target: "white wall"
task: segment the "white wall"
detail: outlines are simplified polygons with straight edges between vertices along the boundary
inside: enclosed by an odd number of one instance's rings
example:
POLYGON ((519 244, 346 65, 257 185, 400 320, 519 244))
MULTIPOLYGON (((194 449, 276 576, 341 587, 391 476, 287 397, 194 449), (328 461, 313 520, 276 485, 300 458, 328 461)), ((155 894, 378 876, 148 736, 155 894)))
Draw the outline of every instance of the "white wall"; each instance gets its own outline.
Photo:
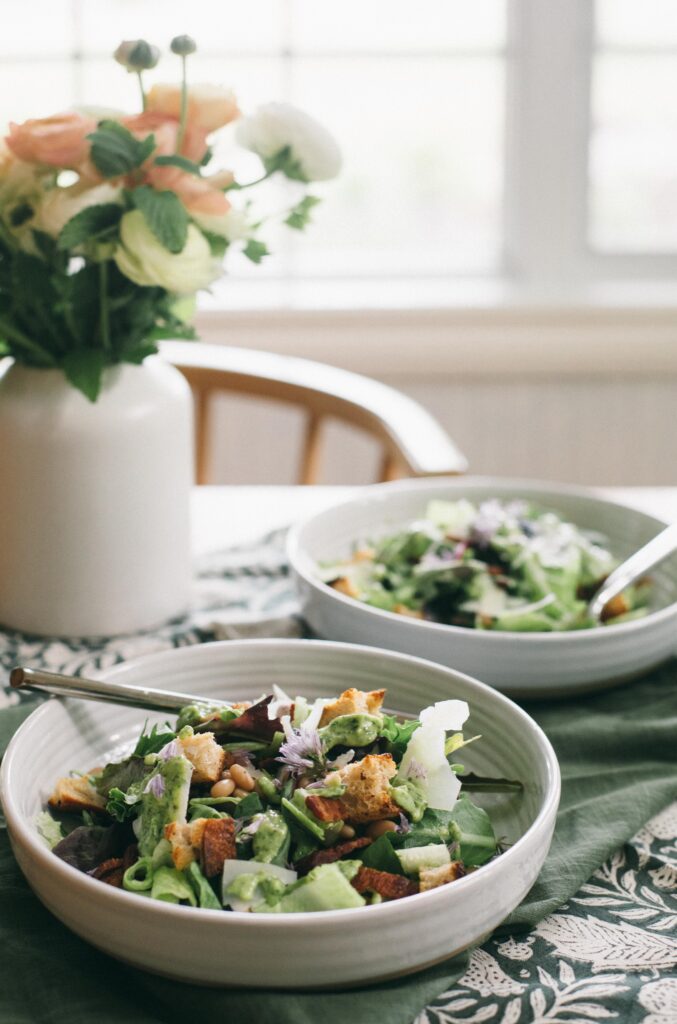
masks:
MULTIPOLYGON (((472 472, 524 476, 600 485, 677 484, 677 318, 672 310, 645 312, 622 310, 524 313, 436 314, 240 314, 203 317, 200 330, 205 339, 312 357, 380 377, 428 406, 469 457, 472 472)), ((217 415, 216 482, 284 483, 293 481, 303 420, 294 410, 275 408, 257 400, 223 397, 217 415)), ((370 482, 376 471, 378 453, 372 443, 336 424, 328 429, 323 483, 370 482)))

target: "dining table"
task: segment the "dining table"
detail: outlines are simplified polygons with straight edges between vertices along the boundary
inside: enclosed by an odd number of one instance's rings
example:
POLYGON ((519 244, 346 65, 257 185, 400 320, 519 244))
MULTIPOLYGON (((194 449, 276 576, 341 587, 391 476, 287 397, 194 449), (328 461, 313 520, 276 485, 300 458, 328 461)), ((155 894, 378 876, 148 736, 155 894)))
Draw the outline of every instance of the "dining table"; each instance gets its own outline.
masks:
MULTIPOLYGON (((651 678, 571 700, 565 730, 553 703, 524 704, 551 737, 561 761, 571 731, 607 717, 612 734, 640 723, 650 701, 656 749, 646 740, 627 747, 622 782, 609 789, 610 816, 606 823, 615 845, 598 843, 593 850, 579 827, 586 809, 580 775, 590 772, 583 759, 577 771, 571 757, 563 764, 563 798, 552 850, 529 914, 516 912, 507 925, 462 957, 423 974, 364 989, 337 992, 271 993, 266 991, 204 990, 144 974, 91 948, 55 920, 30 891, 12 857, 5 831, 0 832, 0 932, 4 980, 0 988, 1 1024, 111 1022, 184 1022, 188 1016, 269 1024, 348 1020, 357 1024, 485 1024, 589 1024, 595 1020, 623 1024, 677 1024, 677 665, 671 662, 651 674, 651 678), (659 753, 660 743, 667 743, 672 729, 675 757, 659 753)), ((247 486, 196 487, 192 495, 192 539, 195 570, 191 613, 147 632, 94 641, 30 636, 0 630, 0 751, 41 697, 8 690, 8 672, 16 663, 76 674, 95 674, 128 659, 187 644, 252 637, 307 636, 285 556, 285 534, 291 524, 361 491, 355 487, 247 486)), ((677 522, 677 488, 597 488, 595 493, 677 522)), ((597 793, 594 808, 598 836, 605 805, 597 793)), ((619 760, 611 735, 608 750, 619 760)), ((611 778, 617 767, 604 762, 611 778)))

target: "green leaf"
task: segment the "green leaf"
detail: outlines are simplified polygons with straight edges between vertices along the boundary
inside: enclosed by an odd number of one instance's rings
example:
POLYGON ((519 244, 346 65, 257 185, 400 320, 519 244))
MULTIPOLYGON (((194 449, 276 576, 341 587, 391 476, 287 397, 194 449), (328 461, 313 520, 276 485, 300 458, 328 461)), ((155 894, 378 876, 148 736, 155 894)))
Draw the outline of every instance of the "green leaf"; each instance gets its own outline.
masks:
POLYGON ((311 222, 311 210, 322 201, 319 197, 311 195, 307 195, 291 210, 284 222, 287 226, 296 230, 303 230, 311 222))
POLYGON ((178 154, 162 156, 156 157, 154 163, 158 166, 169 166, 178 168, 186 172, 199 176, 201 173, 201 166, 185 157, 178 154))
POLYGON ((395 874, 404 874, 400 861, 395 852, 392 843, 387 837, 393 833, 386 833, 378 838, 369 846, 355 854, 362 861, 365 866, 395 874))
POLYGON ((251 261, 256 264, 260 264, 264 256, 269 255, 269 251, 266 245, 262 242, 255 239, 249 239, 243 250, 243 254, 251 261))
POLYGON ((77 246, 106 234, 117 228, 123 213, 123 207, 115 203, 106 203, 88 207, 82 210, 69 220, 62 229, 57 240, 57 246, 59 250, 70 250, 77 246))
POLYGON ((91 142, 91 160, 104 178, 113 178, 122 176, 141 166, 155 149, 155 138, 152 134, 140 141, 125 127, 113 120, 102 120, 96 130, 87 137, 91 142))
POLYGON ((175 254, 181 252, 186 242, 189 219, 187 212, 176 194, 168 190, 157 191, 149 186, 145 185, 133 190, 131 197, 134 206, 142 212, 151 230, 160 243, 169 251, 175 254))
POLYGON ((473 803, 465 794, 461 794, 451 814, 450 828, 450 837, 459 844, 459 856, 466 866, 479 866, 485 863, 496 854, 498 845, 492 824, 486 811, 473 803))
POLYGON ((157 753, 168 743, 175 739, 176 733, 169 730, 169 723, 165 723, 168 731, 158 732, 157 724, 154 724, 150 732, 146 733, 144 728, 138 740, 133 752, 133 756, 143 757, 151 753, 157 753))
POLYGON ((292 180, 306 182, 308 180, 303 171, 300 161, 294 157, 291 146, 286 146, 270 157, 261 158, 266 172, 268 176, 280 170, 287 177, 292 180))
POLYGON ((68 380, 88 398, 91 402, 95 402, 99 394, 104 366, 104 354, 101 350, 93 349, 80 349, 69 352, 63 357, 62 366, 68 380))

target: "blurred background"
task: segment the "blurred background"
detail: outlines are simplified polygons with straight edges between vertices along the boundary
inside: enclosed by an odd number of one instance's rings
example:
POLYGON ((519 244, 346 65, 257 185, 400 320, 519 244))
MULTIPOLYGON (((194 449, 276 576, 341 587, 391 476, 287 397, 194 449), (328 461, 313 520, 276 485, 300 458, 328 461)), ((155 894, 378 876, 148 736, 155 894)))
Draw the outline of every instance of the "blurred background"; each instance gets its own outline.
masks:
MULTIPOLYGON (((306 356, 381 378, 420 400, 433 411, 470 459, 471 471, 604 484, 676 484, 677 439, 677 4, 672 0, 337 0, 32 0, 16 5, 0 39, 0 120, 5 124, 84 103, 138 110, 137 84, 109 56, 121 39, 143 37, 165 49, 175 33, 194 35, 200 51, 190 64, 190 79, 232 86, 245 113, 266 100, 288 100, 319 118, 338 137, 346 160, 342 176, 319 191, 325 196, 306 235, 268 234, 273 255, 259 268, 232 252, 227 277, 204 302, 197 321, 204 340, 306 356)), ((300 423, 293 411, 277 411, 250 398, 221 400, 216 481, 284 483, 293 480, 300 423)), ((368 442, 337 426, 330 434, 323 482, 372 480, 377 456, 368 442)), ((177 58, 164 57, 151 81, 178 77, 177 58)), ((236 171, 257 176, 257 159, 247 155, 236 171)), ((228 163, 232 142, 227 129, 217 146, 228 163)))

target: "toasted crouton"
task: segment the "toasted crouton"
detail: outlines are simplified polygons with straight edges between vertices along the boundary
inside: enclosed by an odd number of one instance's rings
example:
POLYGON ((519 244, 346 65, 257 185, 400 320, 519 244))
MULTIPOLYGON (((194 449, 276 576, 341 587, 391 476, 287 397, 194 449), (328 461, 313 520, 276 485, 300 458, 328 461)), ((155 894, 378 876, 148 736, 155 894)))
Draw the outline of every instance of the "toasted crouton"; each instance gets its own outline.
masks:
POLYGON ((392 900, 415 894, 419 891, 419 886, 414 882, 400 875, 362 866, 350 884, 360 893, 371 892, 377 893, 385 900, 392 900))
POLYGON ((403 604, 399 603, 393 606, 393 611, 398 614, 407 617, 419 619, 423 619, 425 614, 420 610, 414 610, 403 604))
POLYGON ((426 891, 448 883, 458 879, 465 875, 465 870, 461 861, 456 861, 434 868, 423 869, 420 873, 420 891, 426 891))
POLYGON ((235 836, 235 821, 231 818, 223 818, 219 819, 207 819, 202 834, 200 849, 200 864, 205 877, 211 878, 221 873, 225 859, 235 859, 237 855, 235 836))
POLYGON ((351 687, 342 693, 337 700, 325 706, 320 721, 320 727, 324 726, 334 719, 340 716, 359 713, 378 715, 386 692, 384 689, 376 691, 364 692, 351 687))
POLYGON ((99 793, 86 776, 80 777, 65 777, 58 780, 54 791, 49 800, 49 805, 60 810, 73 811, 97 811, 105 809, 106 799, 99 793))
POLYGON ((184 755, 193 765, 194 770, 192 778, 192 783, 213 783, 220 779, 225 759, 225 753, 216 741, 212 733, 203 733, 180 741, 184 755))
POLYGON ((192 861, 197 859, 206 825, 210 819, 204 818, 199 818, 189 823, 171 822, 164 827, 164 837, 170 842, 172 859, 175 867, 179 870, 185 869, 192 861))
POLYGON ((359 591, 348 577, 339 577, 329 582, 329 586, 343 594, 355 599, 359 598, 359 591))
POLYGON ((327 785, 336 779, 346 786, 346 791, 339 797, 308 796, 306 803, 308 808, 315 816, 324 821, 346 820, 357 823, 369 822, 397 816, 400 810, 390 794, 389 780, 395 775, 397 768, 395 762, 389 754, 370 755, 327 776, 327 785))

